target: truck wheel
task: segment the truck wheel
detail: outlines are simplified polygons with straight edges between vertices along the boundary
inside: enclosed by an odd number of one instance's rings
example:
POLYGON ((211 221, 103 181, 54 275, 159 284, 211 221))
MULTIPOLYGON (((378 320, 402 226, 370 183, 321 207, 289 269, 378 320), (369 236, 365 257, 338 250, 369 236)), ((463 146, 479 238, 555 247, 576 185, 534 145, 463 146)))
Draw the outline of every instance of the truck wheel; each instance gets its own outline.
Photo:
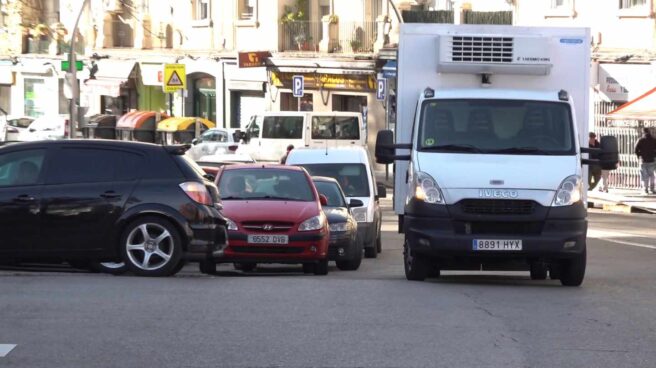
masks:
POLYGON ((532 280, 545 280, 547 277, 547 265, 541 262, 531 262, 530 265, 530 276, 532 280))
POLYGON ((327 259, 323 259, 318 262, 314 267, 314 274, 317 275, 327 275, 328 273, 328 261, 327 259))
POLYGON ((564 261, 561 265, 560 279, 563 286, 580 286, 582 283, 585 275, 586 263, 586 249, 581 254, 576 256, 573 258, 564 261))
POLYGON ((404 244, 404 265, 405 273, 407 280, 416 281, 424 281, 429 273, 429 267, 428 262, 424 259, 420 257, 410 250, 407 240, 404 244))
POLYGON ((199 271, 204 274, 211 275, 216 275, 216 271, 217 265, 213 260, 204 260, 199 262, 199 271))

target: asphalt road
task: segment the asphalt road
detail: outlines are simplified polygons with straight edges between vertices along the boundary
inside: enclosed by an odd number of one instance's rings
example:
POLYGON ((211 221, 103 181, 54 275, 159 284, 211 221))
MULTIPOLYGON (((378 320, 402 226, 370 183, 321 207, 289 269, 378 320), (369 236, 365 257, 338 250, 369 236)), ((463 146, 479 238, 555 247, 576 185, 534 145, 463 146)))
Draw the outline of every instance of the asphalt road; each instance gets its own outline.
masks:
POLYGON ((408 282, 403 276, 400 235, 395 234, 394 216, 386 212, 384 251, 377 260, 365 260, 359 271, 345 272, 332 267, 328 277, 302 275, 300 267, 265 267, 247 275, 222 266, 220 275, 212 277, 199 274, 194 266, 188 266, 174 278, 154 279, 84 273, 64 268, 0 269, 0 367, 389 367, 656 367, 656 229, 653 215, 615 215, 592 212, 588 256, 588 272, 582 288, 564 288, 556 281, 531 281, 526 273, 479 273, 445 272, 439 280, 408 282))

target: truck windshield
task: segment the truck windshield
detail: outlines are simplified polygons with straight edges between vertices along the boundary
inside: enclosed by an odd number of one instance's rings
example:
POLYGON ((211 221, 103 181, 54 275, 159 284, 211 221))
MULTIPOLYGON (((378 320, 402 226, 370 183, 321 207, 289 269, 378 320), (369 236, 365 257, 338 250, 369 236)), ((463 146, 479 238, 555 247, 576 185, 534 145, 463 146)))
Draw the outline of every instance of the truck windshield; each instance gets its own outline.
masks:
POLYGON ((576 153, 570 106, 566 103, 522 100, 462 99, 428 100, 424 102, 421 111, 418 140, 419 151, 497 154, 560 155, 568 155, 576 153))

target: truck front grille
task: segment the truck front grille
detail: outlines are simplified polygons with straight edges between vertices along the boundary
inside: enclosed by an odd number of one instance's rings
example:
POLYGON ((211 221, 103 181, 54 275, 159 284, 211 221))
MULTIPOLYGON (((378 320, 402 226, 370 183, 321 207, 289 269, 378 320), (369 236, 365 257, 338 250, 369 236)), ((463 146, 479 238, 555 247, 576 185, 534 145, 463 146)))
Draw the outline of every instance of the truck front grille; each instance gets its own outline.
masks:
POLYGON ((475 221, 469 222, 459 221, 454 224, 455 232, 458 234, 475 235, 540 235, 543 227, 543 222, 512 222, 490 221, 475 221))
POLYGON ((529 200, 508 200, 486 199, 468 199, 460 201, 460 204, 463 212, 469 214, 494 215, 529 215, 533 213, 536 207, 536 202, 529 200))

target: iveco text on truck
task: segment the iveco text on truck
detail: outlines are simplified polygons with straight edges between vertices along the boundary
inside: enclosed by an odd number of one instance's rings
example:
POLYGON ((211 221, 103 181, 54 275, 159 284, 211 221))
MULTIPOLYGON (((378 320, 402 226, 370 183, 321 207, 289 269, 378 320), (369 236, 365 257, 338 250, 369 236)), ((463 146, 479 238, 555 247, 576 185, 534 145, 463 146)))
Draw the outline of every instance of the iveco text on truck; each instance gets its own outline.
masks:
MULTIPOLYGON (((532 279, 558 278, 564 286, 579 286, 584 279, 586 262, 587 211, 585 201, 587 182, 585 165, 594 162, 583 155, 592 152, 587 148, 589 97, 590 33, 585 28, 544 28, 478 25, 404 24, 401 29, 398 53, 398 72, 396 141, 391 131, 379 131, 376 149, 377 163, 395 163, 394 209, 399 216, 399 231, 405 234, 404 255, 406 278, 412 281, 439 275, 440 270, 530 270, 532 279)), ((598 163, 610 169, 618 162, 617 143, 614 137, 602 137, 598 163)))

